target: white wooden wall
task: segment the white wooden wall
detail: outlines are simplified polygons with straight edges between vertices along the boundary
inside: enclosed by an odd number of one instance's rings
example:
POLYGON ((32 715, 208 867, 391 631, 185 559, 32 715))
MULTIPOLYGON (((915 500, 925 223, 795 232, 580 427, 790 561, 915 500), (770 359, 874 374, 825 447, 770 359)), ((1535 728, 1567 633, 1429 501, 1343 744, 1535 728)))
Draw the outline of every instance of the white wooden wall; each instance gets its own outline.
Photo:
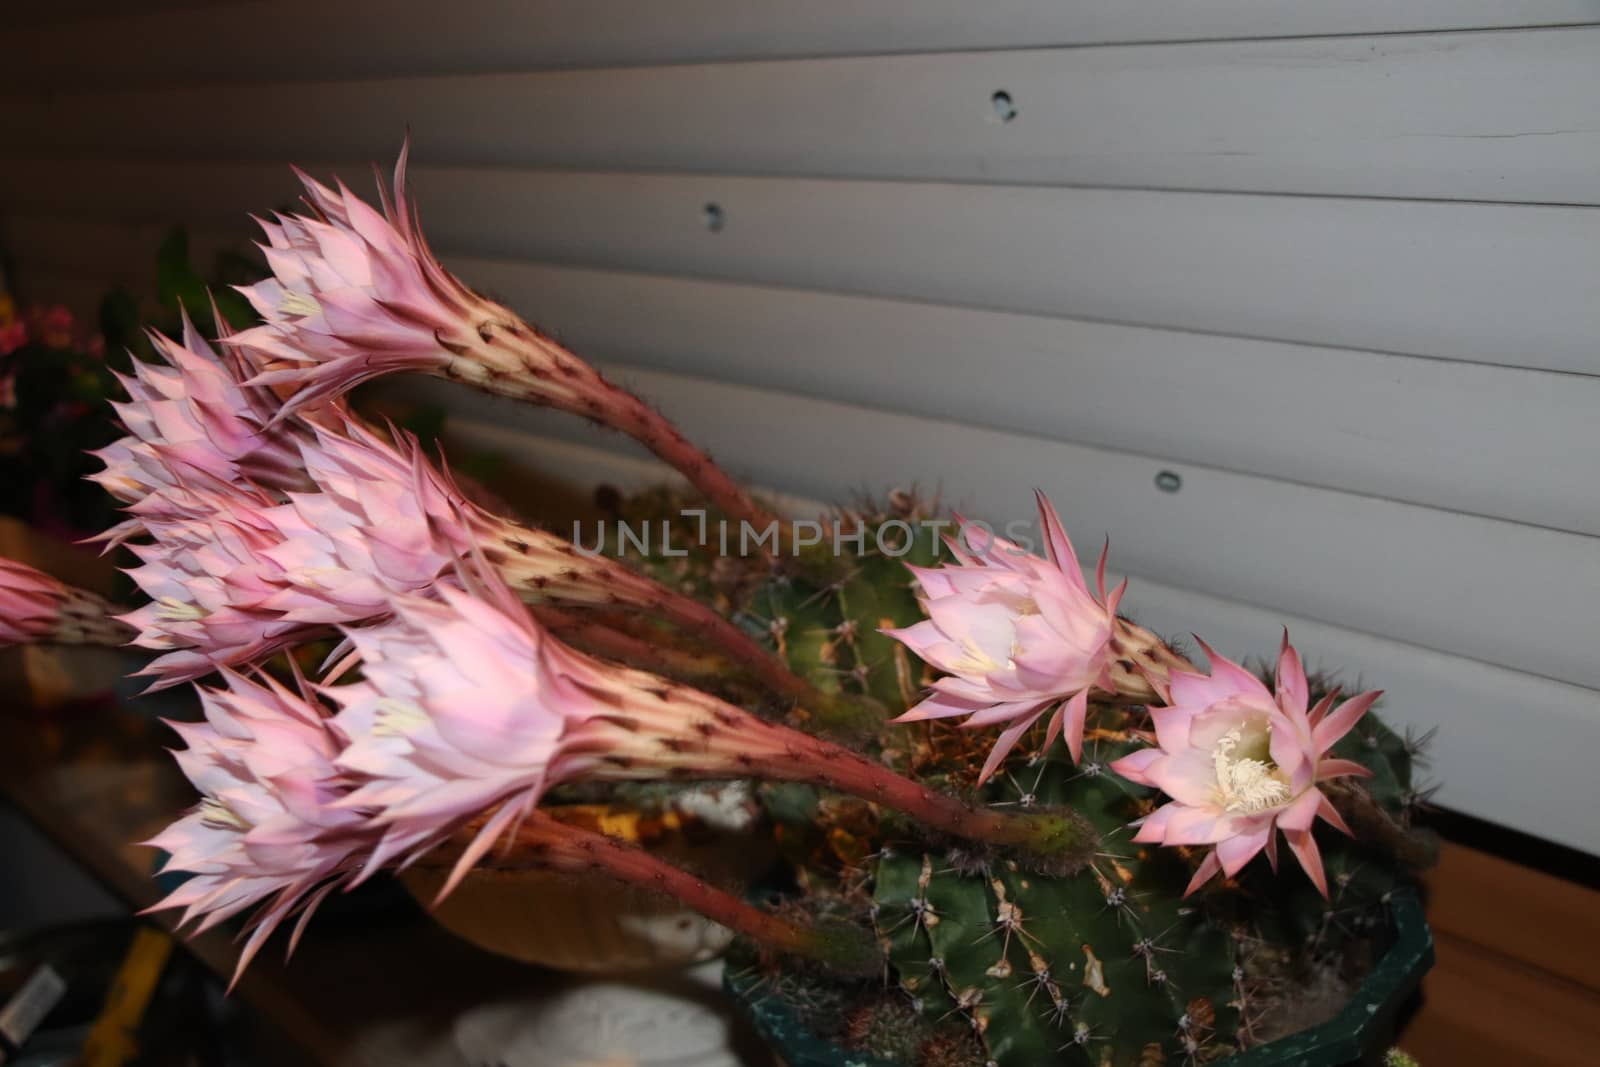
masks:
MULTIPOLYGON (((409 123, 426 223, 453 266, 631 382, 753 482, 818 500, 920 481, 980 515, 1022 516, 1035 484, 1052 493, 1081 544, 1111 535, 1114 563, 1134 577, 1131 607, 1159 629, 1199 632, 1234 654, 1271 652, 1282 622, 1314 663, 1343 666, 1388 689, 1391 718, 1440 731, 1436 764, 1445 804, 1546 837, 1600 852, 1600 654, 1600 0, 1188 0, 514 0, 168 3, 112 18, 113 5, 81 0, 52 23, 40 16, 7 25, 0 81, 0 218, 24 287, 81 301, 111 280, 144 279, 163 226, 182 220, 207 248, 245 233, 244 215, 289 201, 288 159, 362 183, 367 160, 389 161, 409 123), (1157 489, 1160 472, 1180 475, 1178 493, 1157 489)), ((612 438, 504 403, 454 396, 461 436, 588 477, 645 480, 659 473, 612 438)))

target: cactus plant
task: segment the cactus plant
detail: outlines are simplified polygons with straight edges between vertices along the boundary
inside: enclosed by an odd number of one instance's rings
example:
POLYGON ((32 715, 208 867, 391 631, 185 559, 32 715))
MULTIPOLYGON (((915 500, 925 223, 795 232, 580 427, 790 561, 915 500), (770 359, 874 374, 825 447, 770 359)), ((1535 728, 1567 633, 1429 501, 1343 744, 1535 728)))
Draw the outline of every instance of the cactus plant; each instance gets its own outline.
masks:
POLYGON ((1387 900, 1431 851, 1411 822, 1426 794, 1414 777, 1423 739, 1401 738, 1369 713, 1378 692, 1337 700, 1330 681, 1308 677, 1286 634, 1269 685, 1207 648, 1208 671, 1117 612, 1123 588, 1091 587, 1052 507, 1040 496, 1044 557, 990 536, 981 548, 913 492, 787 530, 662 416, 501 305, 477 296, 432 257, 404 191, 404 160, 380 213, 347 191, 306 179, 310 214, 264 223, 275 278, 245 290, 263 321, 212 349, 197 337, 160 344, 169 364, 129 382, 128 436, 104 451, 100 477, 134 512, 109 538, 137 539, 148 605, 133 614, 174 681, 223 670, 228 690, 206 689, 208 725, 189 728, 179 762, 206 799, 164 835, 175 868, 199 875, 163 902, 208 925, 258 902, 251 951, 286 917, 303 924, 327 893, 391 865, 448 864, 444 895, 474 865, 525 866, 613 878, 671 895, 751 939, 736 968, 861 1061, 928 1067, 1209 1063, 1330 1016, 1375 950, 1387 900), (352 418, 340 397, 362 380, 400 369, 422 371, 576 414, 631 436, 680 469, 699 497, 664 491, 608 500, 621 525, 594 550, 478 512, 419 448, 390 444, 352 418), (792 881, 769 908, 551 813, 563 799, 634 796, 698 778, 754 778, 792 881), (263 685, 236 674, 331 628, 344 634, 346 655, 313 684, 263 685), (739 524, 734 551, 712 527, 711 505, 739 524))

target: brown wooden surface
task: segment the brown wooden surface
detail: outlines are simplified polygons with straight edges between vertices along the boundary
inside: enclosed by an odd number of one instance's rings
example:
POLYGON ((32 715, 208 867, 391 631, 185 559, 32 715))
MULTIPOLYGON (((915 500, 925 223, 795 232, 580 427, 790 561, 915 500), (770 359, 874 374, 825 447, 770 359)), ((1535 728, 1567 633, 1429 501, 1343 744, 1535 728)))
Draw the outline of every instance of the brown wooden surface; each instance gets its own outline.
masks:
POLYGON ((1446 843, 1439 866, 1428 876, 1428 918, 1436 937, 1438 963, 1423 985, 1423 1005, 1401 1036, 1401 1045, 1428 1067, 1577 1067, 1600 1063, 1600 892, 1458 844, 1446 843))

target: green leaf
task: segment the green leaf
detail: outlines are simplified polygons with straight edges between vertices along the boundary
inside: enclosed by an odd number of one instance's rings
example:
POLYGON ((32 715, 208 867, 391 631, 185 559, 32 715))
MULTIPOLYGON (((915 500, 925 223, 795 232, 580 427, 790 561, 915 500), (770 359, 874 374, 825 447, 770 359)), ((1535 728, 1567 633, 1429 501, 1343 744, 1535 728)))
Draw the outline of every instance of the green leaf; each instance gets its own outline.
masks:
POLYGON ((191 262, 187 232, 180 227, 170 231, 159 246, 157 254, 157 282, 158 298, 163 306, 174 313, 185 307, 193 313, 203 315, 208 305, 207 286, 191 262))

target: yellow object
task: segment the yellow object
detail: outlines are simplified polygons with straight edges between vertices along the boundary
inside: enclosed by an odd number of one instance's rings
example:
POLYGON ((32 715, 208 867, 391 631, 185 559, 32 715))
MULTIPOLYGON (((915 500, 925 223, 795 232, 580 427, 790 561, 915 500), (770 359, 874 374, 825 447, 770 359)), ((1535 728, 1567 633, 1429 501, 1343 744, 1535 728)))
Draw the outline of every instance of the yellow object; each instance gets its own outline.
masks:
POLYGON ((119 1067, 132 1059, 137 1051, 135 1035, 171 954, 174 942, 164 931, 142 926, 137 931, 121 967, 108 992, 105 1004, 86 1040, 78 1062, 79 1067, 119 1067))

